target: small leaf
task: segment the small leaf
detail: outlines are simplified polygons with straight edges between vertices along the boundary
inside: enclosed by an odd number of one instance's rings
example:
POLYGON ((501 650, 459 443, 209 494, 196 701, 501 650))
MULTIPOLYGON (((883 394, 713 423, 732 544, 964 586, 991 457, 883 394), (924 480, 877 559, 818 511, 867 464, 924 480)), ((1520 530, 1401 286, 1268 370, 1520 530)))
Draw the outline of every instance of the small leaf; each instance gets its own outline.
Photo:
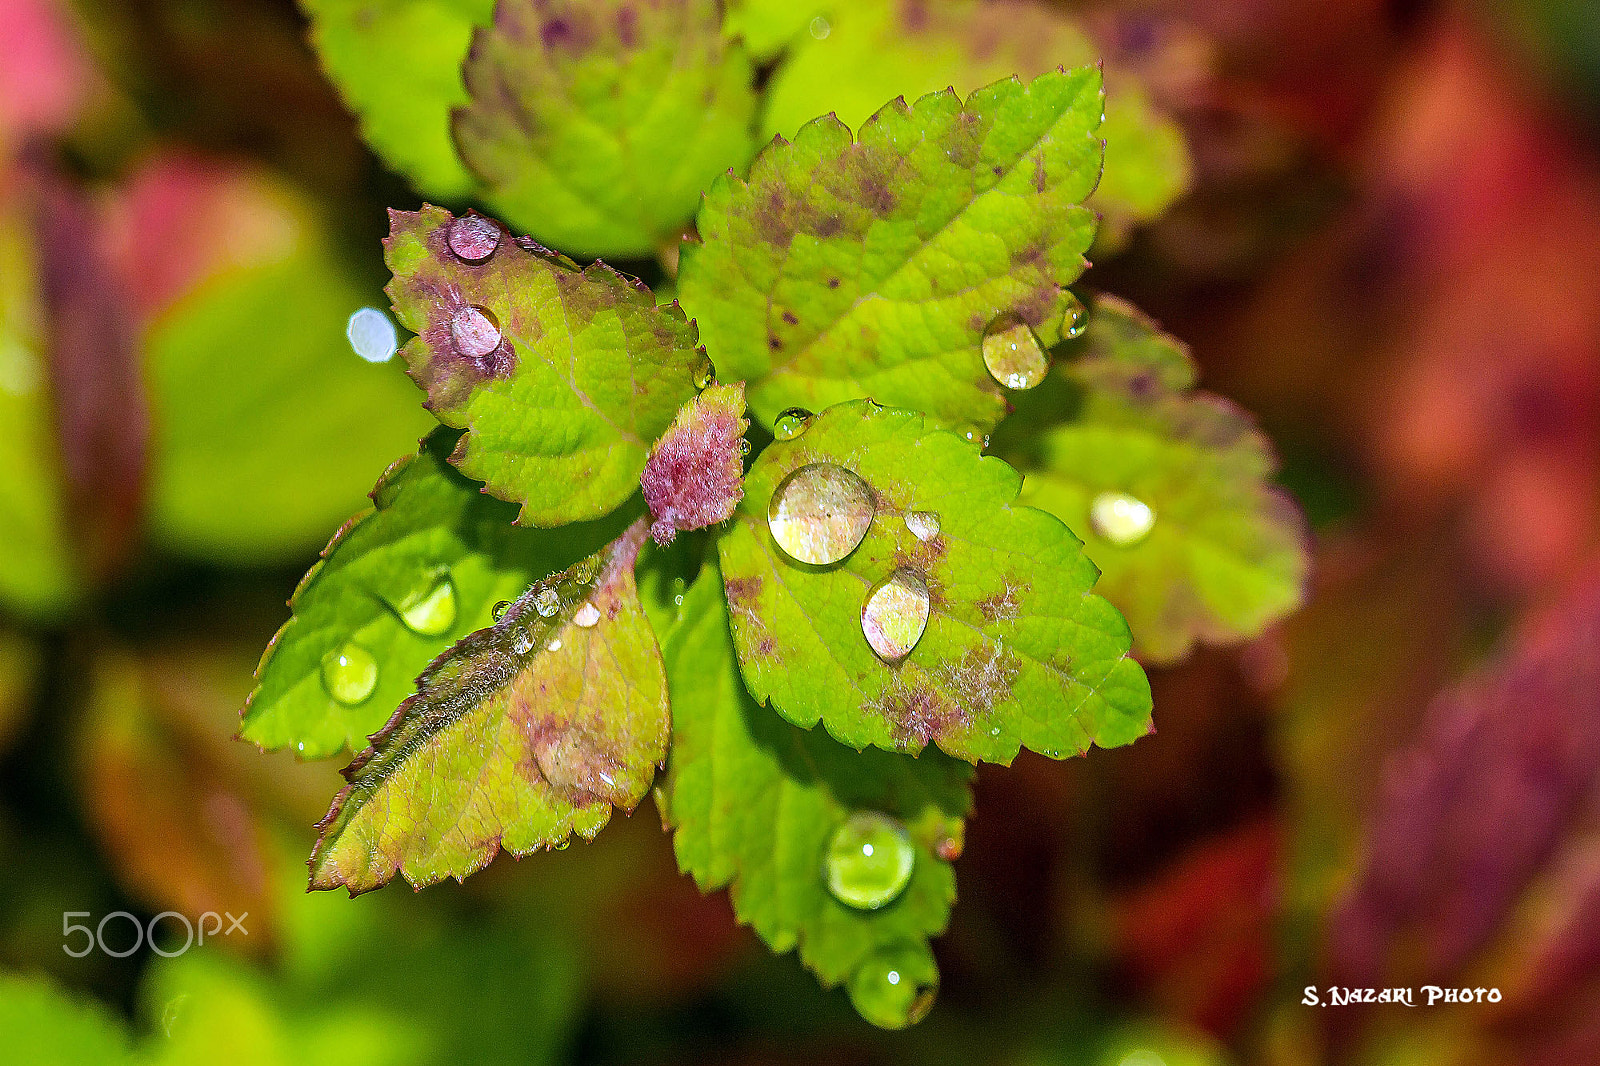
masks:
POLYGON ((584 256, 644 256, 676 238, 695 213, 702 189, 720 172, 745 165, 754 147, 752 128, 756 105, 751 64, 740 46, 723 42, 717 0, 662 0, 646 4, 615 0, 501 0, 492 27, 478 31, 463 71, 472 103, 454 114, 455 135, 465 161, 486 181, 494 207, 545 243, 584 256))
POLYGON ((642 518, 606 550, 529 588, 494 625, 467 636, 419 677, 418 688, 345 772, 349 781, 318 828, 320 836, 310 862, 312 888, 346 887, 354 894, 383 885, 398 871, 416 888, 450 877, 462 879, 486 865, 500 847, 516 856, 563 845, 573 832, 589 840, 608 822, 613 805, 629 811, 642 799, 666 754, 670 727, 664 674, 658 646, 638 599, 632 570, 647 530, 642 518))
POLYGON ((419 335, 402 349, 412 377, 428 392, 428 407, 446 424, 469 430, 451 460, 498 497, 522 503, 520 522, 545 526, 598 517, 617 509, 635 490, 651 444, 666 430, 679 408, 696 394, 694 379, 706 363, 693 327, 675 306, 657 307, 647 288, 598 262, 585 270, 475 214, 456 219, 440 208, 428 207, 418 213, 392 212, 386 259, 395 276, 388 289, 400 321, 419 335))
POLYGON ((424 440, 417 455, 395 463, 371 493, 376 508, 349 522, 335 536, 290 600, 294 614, 274 638, 257 671, 258 685, 245 711, 241 737, 266 749, 290 748, 305 759, 360 749, 411 691, 415 675, 462 636, 489 623, 492 605, 518 596, 534 579, 584 556, 617 532, 615 522, 542 531, 512 526, 517 508, 481 493, 481 486, 460 475, 446 461, 460 434, 441 428, 424 440), (370 692, 353 704, 335 699, 324 677, 325 663, 349 645, 371 654, 377 670, 370 692))
POLYGON ((1020 401, 1017 414, 994 435, 994 450, 1026 471, 1022 500, 1058 516, 1085 539, 1085 549, 1102 571, 1100 591, 1127 615, 1141 658, 1162 664, 1183 658, 1197 642, 1223 643, 1249 639, 1297 607, 1303 598, 1308 562, 1305 522, 1290 496, 1270 483, 1276 464, 1269 444, 1246 412, 1218 396, 1192 390, 1196 371, 1184 347, 1127 304, 1104 297, 1095 304, 1081 357, 1057 368, 1044 385, 1020 401))
POLYGON ((679 531, 703 528, 730 518, 742 496, 743 455, 748 446, 743 435, 749 424, 744 418, 744 387, 741 383, 731 386, 711 385, 681 409, 666 433, 654 447, 640 480, 644 496, 655 519, 650 531, 658 544, 669 544, 679 531))
POLYGON ((758 156, 747 181, 728 175, 713 184, 697 221, 703 243, 684 246, 679 294, 727 376, 747 380, 751 409, 770 426, 779 412, 795 404, 814 410, 858 396, 925 411, 949 426, 989 427, 1005 412, 1005 398, 982 364, 981 341, 987 327, 1000 315, 1015 315, 1050 345, 1061 338, 1061 318, 1076 303, 1065 287, 1080 275, 1095 228, 1094 214, 1082 205, 1099 180, 1103 147, 1096 137, 1102 106, 1099 71, 1090 68, 1045 74, 1026 87, 1014 79, 977 90, 964 103, 949 91, 887 105, 863 125, 858 138, 832 116, 806 124, 791 144, 779 141, 758 156))
POLYGON ((740 680, 719 577, 713 564, 685 594, 681 621, 663 647, 674 702, 673 757, 662 791, 664 819, 675 831, 674 844, 680 865, 706 891, 730 886, 734 911, 776 952, 798 948, 801 960, 829 986, 848 979, 879 947, 921 942, 944 931, 955 892, 954 873, 949 864, 962 848, 964 818, 970 809, 970 768, 933 750, 917 758, 875 751, 853 753, 819 732, 792 727, 752 701, 740 680), (824 872, 829 843, 841 826, 859 811, 884 813, 904 823, 916 850, 911 876, 901 895, 876 910, 850 907, 829 892, 824 872))
POLYGON ((489 25, 495 0, 302 0, 311 24, 311 37, 326 72, 360 122, 362 136, 389 166, 410 178, 421 193, 444 199, 458 199, 472 193, 475 181, 458 159, 450 134, 450 110, 468 101, 460 70, 475 27, 489 25))
POLYGON ((853 747, 868 745, 915 752, 931 742, 962 759, 1010 762, 1021 745, 1055 758, 1130 742, 1149 730, 1150 694, 1144 673, 1130 657, 1127 624, 1108 602, 1090 593, 1097 573, 1068 529, 1052 516, 1014 503, 1022 479, 1010 467, 950 432, 936 430, 926 416, 859 401, 824 410, 799 437, 766 448, 747 477, 745 500, 719 545, 738 654, 751 692, 796 725, 809 728, 820 719, 835 738, 853 747), (872 593, 903 571, 921 581, 925 630, 905 657, 889 665, 873 650, 866 611, 872 593), (868 522, 843 505, 839 493, 817 495, 822 505, 792 508, 771 502, 792 472, 822 463, 864 483, 868 522), (860 544, 834 566, 798 562, 776 541, 770 516, 806 527, 821 515, 829 541, 860 544))

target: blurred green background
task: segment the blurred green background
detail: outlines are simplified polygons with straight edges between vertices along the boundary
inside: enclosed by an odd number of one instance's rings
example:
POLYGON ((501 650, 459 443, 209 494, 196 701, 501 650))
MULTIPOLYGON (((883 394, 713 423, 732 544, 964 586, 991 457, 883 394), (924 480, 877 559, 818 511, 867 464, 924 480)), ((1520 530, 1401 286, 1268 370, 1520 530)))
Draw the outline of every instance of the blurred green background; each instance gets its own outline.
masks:
MULTIPOLYGON (((311 827, 338 788, 337 762, 301 763, 232 740, 257 657, 287 613, 283 602, 330 534, 433 422, 394 363, 365 362, 345 337, 346 318, 362 305, 383 306, 385 207, 415 208, 417 195, 371 156, 306 42, 306 23, 290 0, 0 0, 0 1059, 10 1063, 917 1062, 1200 1066, 1221 1063, 1579 1063, 1600 1060, 1600 6, 1582 0, 1214 0, 1065 4, 1113 68, 1178 121, 1193 162, 1191 190, 1153 223, 1113 226, 1088 287, 1128 296, 1195 348, 1205 385, 1254 410, 1276 442, 1317 537, 1309 604, 1271 634, 1152 673, 1158 734, 1130 747, 1058 764, 1025 753, 1012 768, 983 767, 931 1017, 907 1033, 875 1031, 679 875, 649 803, 589 844, 519 862, 503 858, 465 884, 345 896, 305 894, 311 827), (97 949, 79 958, 62 919, 92 924, 125 911, 147 925, 153 916, 249 914, 234 933, 179 952, 181 924, 120 957, 97 949), (1436 1008, 1317 1008, 1302 1003, 1304 985, 1439 985, 1498 988, 1500 1003, 1436 1008)), ((116 953, 134 942, 133 921, 112 919, 101 933, 116 953)), ((780 129, 805 101, 780 97, 767 123, 780 129)), ((617 265, 660 281, 655 263, 617 265)))

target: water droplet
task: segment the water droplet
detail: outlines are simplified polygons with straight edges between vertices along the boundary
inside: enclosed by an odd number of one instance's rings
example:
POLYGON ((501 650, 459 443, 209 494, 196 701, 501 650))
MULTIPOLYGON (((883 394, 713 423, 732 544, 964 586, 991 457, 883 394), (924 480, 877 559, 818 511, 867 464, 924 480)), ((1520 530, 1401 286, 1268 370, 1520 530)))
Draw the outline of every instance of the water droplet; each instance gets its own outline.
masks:
POLYGON ((546 646, 548 651, 553 652, 559 651, 563 646, 563 641, 558 637, 550 640, 546 646))
POLYGON ((580 583, 585 584, 593 582, 598 575, 599 567, 598 559, 590 555, 575 565, 574 572, 575 579, 580 583))
POLYGON ((866 597, 861 611, 861 626, 866 640, 880 659, 892 665, 904 659, 916 646, 925 631, 930 611, 929 593, 923 578, 913 570, 900 568, 873 588, 866 597))
POLYGON ((493 221, 475 213, 470 213, 451 222, 447 232, 447 242, 452 252, 464 261, 475 263, 483 262, 493 255, 501 238, 501 230, 493 221))
POLYGON ((903 823, 880 812, 864 811, 853 815, 836 830, 829 843, 825 864, 826 883, 831 894, 841 902, 856 909, 875 910, 897 899, 909 883, 915 860, 915 848, 903 823))
POLYGON ((533 643, 531 627, 525 624, 517 627, 514 632, 513 641, 513 652, 517 655, 525 655, 532 647, 533 643))
POLYGON ((454 586, 449 577, 445 576, 438 579, 430 586, 406 600, 399 610, 400 618, 408 628, 422 636, 438 636, 444 634, 454 625, 457 614, 457 604, 454 586))
POLYGON ((555 589, 549 586, 541 586, 535 593, 533 602, 536 609, 541 617, 552 617, 560 608, 560 598, 555 589))
POLYGON ((1089 514, 1090 525, 1097 536, 1111 544, 1120 547, 1129 547, 1143 540, 1152 529, 1156 516, 1151 507, 1134 496, 1123 492, 1107 491, 1098 494, 1091 503, 1089 514))
POLYGON ((570 836, 561 840, 554 845, 554 850, 565 850, 570 846, 571 840, 570 836))
POLYGON ((1044 380, 1049 368, 1049 362, 1042 346, 1031 328, 1014 315, 1003 315, 992 323, 986 331, 982 343, 983 358, 987 368, 995 380, 1008 389, 1019 390, 1031 389, 1044 380))
POLYGON ((844 558, 860 544, 870 526, 875 510, 871 488, 854 472, 830 463, 816 463, 801 467, 787 476, 774 492, 769 509, 769 527, 779 547, 798 562, 823 565, 835 563, 844 558))
POLYGON ((494 604, 491 612, 492 618, 495 622, 499 622, 512 604, 510 600, 502 600, 494 604))
POLYGON ((905 524, 908 530, 921 541, 926 542, 939 534, 941 527, 939 515, 933 511, 907 511, 904 517, 905 524))
POLYGON ((475 306, 467 306, 455 312, 450 321, 450 331, 453 342, 460 353, 472 359, 480 359, 495 351, 501 343, 502 334, 494 315, 486 309, 475 306))
POLYGON ((788 441, 797 438, 804 432, 813 416, 811 412, 803 408, 793 407, 781 412, 774 425, 774 438, 779 441, 788 441))
POLYGON ((707 356, 697 369, 693 381, 696 390, 703 390, 708 387, 716 380, 714 364, 707 356))
POLYGON ((332 698, 345 705, 357 705, 369 698, 378 682, 378 662, 368 650, 353 642, 347 642, 327 654, 321 660, 321 670, 324 686, 332 698))
POLYGON ((398 335, 394 323, 385 312, 375 307, 361 307, 350 316, 347 323, 347 338, 354 352, 362 359, 374 363, 383 363, 392 358, 398 347, 398 335))
POLYGON ((737 449, 738 455, 742 458, 747 457, 751 450, 751 444, 749 440, 741 437, 738 442, 737 449))
POLYGON ((814 39, 823 40, 827 38, 831 32, 831 25, 828 20, 820 16, 813 18, 809 26, 809 32, 814 39))
POLYGON ((938 991, 939 975, 931 950, 924 944, 904 943, 884 947, 868 957, 850 978, 848 989, 852 1004, 863 1019, 884 1029, 903 1029, 920 1021, 932 1007, 938 991))
POLYGON ((954 834, 940 839, 935 846, 935 854, 942 860, 946 862, 954 862, 963 854, 964 848, 963 830, 958 828, 954 834))
POLYGON ((1069 295, 1070 301, 1063 315, 1060 329, 1063 339, 1072 340, 1082 336, 1088 325, 1088 314, 1083 304, 1077 298, 1069 295))
POLYGON ((595 626, 600 620, 600 610, 591 602, 585 602, 578 609, 573 618, 573 623, 582 628, 589 628, 595 626))

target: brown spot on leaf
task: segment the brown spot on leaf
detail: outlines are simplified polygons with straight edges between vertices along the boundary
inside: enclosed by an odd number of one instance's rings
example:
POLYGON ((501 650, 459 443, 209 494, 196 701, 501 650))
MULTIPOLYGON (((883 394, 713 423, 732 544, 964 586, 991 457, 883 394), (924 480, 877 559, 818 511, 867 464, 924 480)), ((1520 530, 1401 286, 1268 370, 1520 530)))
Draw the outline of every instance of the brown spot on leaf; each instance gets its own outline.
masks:
POLYGON ((972 648, 954 663, 942 663, 938 669, 940 679, 969 716, 985 715, 1008 698, 1020 668, 1015 656, 1000 643, 983 642, 972 648))
POLYGON ((792 311, 785 310, 782 315, 783 320, 788 324, 793 325, 797 325, 799 320, 792 311))
POLYGON ((883 716, 891 725, 897 744, 904 749, 914 753, 965 724, 971 717, 929 684, 921 679, 908 681, 898 674, 882 694, 870 703, 867 708, 883 716))
POLYGON ((989 596, 977 601, 975 605, 986 620, 991 623, 1011 621, 1019 615, 1022 596, 1031 588, 1027 582, 1017 585, 1006 580, 1001 590, 989 596))

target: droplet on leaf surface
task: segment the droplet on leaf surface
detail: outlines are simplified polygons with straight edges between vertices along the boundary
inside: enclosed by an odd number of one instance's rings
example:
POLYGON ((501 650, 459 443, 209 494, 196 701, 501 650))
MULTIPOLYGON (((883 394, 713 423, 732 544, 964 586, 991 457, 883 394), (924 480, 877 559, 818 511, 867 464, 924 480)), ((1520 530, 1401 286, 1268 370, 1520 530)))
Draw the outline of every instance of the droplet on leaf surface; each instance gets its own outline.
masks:
POLYGON ((1097 536, 1115 546, 1128 547, 1138 543, 1148 535, 1155 521, 1155 513, 1149 505, 1127 493, 1112 491, 1098 493, 1091 503, 1089 514, 1090 525, 1097 536))
POLYGON ((491 613, 493 620, 499 622, 511 605, 511 601, 507 600, 501 600, 494 604, 491 613))
POLYGON ((450 331, 453 342, 461 354, 473 359, 482 359, 496 350, 501 343, 502 333, 492 313, 481 307, 467 306, 455 312, 451 319, 450 331))
POLYGON ((892 665, 904 659, 916 646, 925 631, 930 611, 929 593, 923 577, 911 569, 902 567, 872 588, 864 600, 861 615, 861 626, 866 640, 880 659, 892 665))
POLYGON ((851 553, 862 541, 876 512, 870 487, 854 472, 830 463, 813 463, 793 471, 777 487, 769 507, 769 527, 775 540, 785 553, 799 562, 820 565, 836 563, 851 553))
POLYGON ((378 664, 372 653, 358 644, 348 641, 322 658, 321 665, 322 680, 330 696, 340 704, 353 705, 361 703, 371 695, 376 685, 378 676, 378 664))
POLYGON ((1040 383, 1048 372, 1049 364, 1044 349, 1031 328, 1014 315, 1005 315, 997 319, 986 330, 982 343, 983 359, 988 370, 997 382, 1008 389, 1019 390, 1031 389, 1040 383))
POLYGON ((578 608, 573 617, 574 624, 581 628, 590 628, 596 625, 600 619, 600 611, 593 603, 587 601, 578 608))
POLYGON ((858 909, 875 910, 897 899, 909 884, 915 861, 915 848, 904 825, 896 819, 878 812, 866 811, 854 814, 836 830, 829 844, 825 862, 825 875, 829 892, 841 902, 858 909))
POLYGON ((501 231, 494 222, 478 214, 470 213, 451 222, 448 228, 447 239, 451 251, 465 262, 478 263, 485 261, 493 255, 501 238, 501 231))
POLYGON ((439 578, 403 602, 399 610, 402 622, 412 631, 424 636, 436 636, 444 634, 454 625, 457 614, 456 594, 453 583, 447 575, 439 578))
POLYGON ((374 363, 386 362, 394 355, 398 347, 398 335, 394 323, 385 312, 375 307, 363 307, 353 313, 347 323, 347 338, 354 352, 364 360, 374 363))
POLYGON ((883 1029, 903 1029, 919 1021, 930 1011, 937 994, 939 975, 931 950, 924 944, 908 943, 883 947, 867 958, 849 980, 848 990, 852 1004, 863 1019, 883 1029))
POLYGON ((560 596, 554 588, 544 585, 535 592, 533 603, 540 617, 552 617, 560 608, 560 596))
POLYGON ((711 385, 715 380, 715 369, 711 360, 707 356, 696 370, 693 382, 696 390, 703 390, 711 385))
POLYGON ((1083 304, 1072 296, 1063 316, 1060 329, 1063 339, 1072 340, 1082 336, 1088 325, 1088 314, 1083 304))
POLYGON ((779 441, 790 441, 800 436, 805 430, 813 416, 811 412, 803 408, 792 407, 781 412, 774 424, 774 438, 779 441))
POLYGON ((920 511, 913 510, 906 512, 904 519, 907 529, 920 541, 926 542, 939 534, 941 527, 940 517, 936 512, 924 510, 920 511))

